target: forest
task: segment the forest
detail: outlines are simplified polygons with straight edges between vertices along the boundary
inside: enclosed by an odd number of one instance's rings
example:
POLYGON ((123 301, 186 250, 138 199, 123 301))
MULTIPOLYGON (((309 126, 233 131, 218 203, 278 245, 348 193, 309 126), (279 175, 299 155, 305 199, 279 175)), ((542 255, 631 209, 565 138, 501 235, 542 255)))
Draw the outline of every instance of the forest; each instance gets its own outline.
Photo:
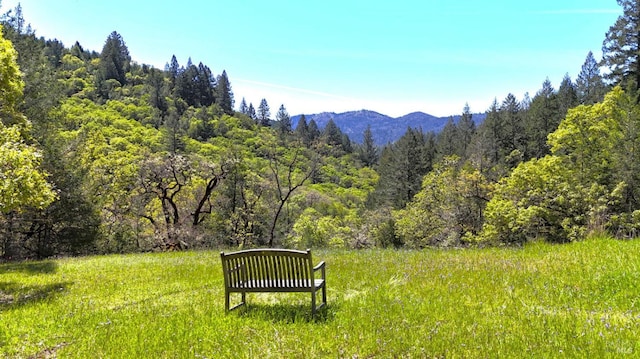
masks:
POLYGON ((458 121, 450 120, 440 133, 410 129, 397 141, 378 148, 369 129, 363 133, 363 143, 354 143, 331 121, 323 128, 302 117, 294 128, 284 103, 273 111, 265 98, 257 105, 233 98, 231 77, 223 70, 217 75, 203 62, 180 64, 174 55, 163 69, 138 63, 130 56, 125 40, 116 30, 108 35, 100 52, 87 49, 77 42, 68 48, 59 41, 36 36, 18 7, 2 14, 0 50, 0 260, 38 259, 57 256, 235 247, 342 248, 397 247, 407 248, 518 245, 537 240, 561 243, 581 240, 596 233, 629 239, 640 235, 640 24, 640 1, 618 0, 624 12, 603 36, 603 58, 599 60, 589 51, 575 82, 567 74, 557 88, 545 78, 536 94, 519 99, 511 94, 490 104, 485 120, 476 126, 467 105, 458 121))

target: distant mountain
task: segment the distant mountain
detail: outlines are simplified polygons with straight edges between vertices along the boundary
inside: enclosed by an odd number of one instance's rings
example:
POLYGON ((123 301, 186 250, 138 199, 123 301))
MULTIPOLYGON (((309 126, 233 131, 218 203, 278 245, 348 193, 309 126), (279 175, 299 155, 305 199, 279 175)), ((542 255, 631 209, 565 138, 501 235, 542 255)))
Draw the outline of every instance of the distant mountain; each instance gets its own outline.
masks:
MULTIPOLYGON (((370 124, 373 137, 377 145, 382 145, 395 141, 404 135, 409 127, 416 129, 422 129, 423 132, 433 131, 437 133, 443 129, 449 118, 453 117, 455 122, 459 121, 460 115, 454 116, 438 117, 421 112, 414 112, 401 117, 395 118, 372 111, 365 110, 341 113, 327 112, 316 114, 305 115, 307 122, 313 119, 320 129, 324 128, 330 119, 340 128, 342 132, 346 133, 353 142, 362 143, 363 139, 363 134, 368 125, 370 124)), ((473 114, 473 119, 477 126, 484 120, 486 114, 473 114)), ((301 115, 292 116, 293 127, 296 127, 301 115)))

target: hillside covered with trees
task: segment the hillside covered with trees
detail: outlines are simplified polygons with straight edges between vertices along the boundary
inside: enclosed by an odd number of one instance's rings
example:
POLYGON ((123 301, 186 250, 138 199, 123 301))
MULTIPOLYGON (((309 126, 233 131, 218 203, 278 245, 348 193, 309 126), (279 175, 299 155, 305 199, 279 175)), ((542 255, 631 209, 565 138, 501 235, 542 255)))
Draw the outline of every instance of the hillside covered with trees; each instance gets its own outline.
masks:
POLYGON ((640 1, 618 0, 625 12, 604 36, 602 61, 589 52, 575 82, 567 75, 556 89, 547 78, 536 94, 519 99, 512 95, 493 102, 477 127, 467 106, 438 133, 411 128, 396 142, 377 147, 370 129, 364 130, 362 143, 354 143, 331 119, 322 128, 313 120, 297 119, 295 127, 284 103, 272 108, 265 98, 257 105, 234 98, 231 73, 214 73, 208 65, 190 60, 181 65, 174 55, 162 70, 132 60, 126 42, 116 30, 108 35, 100 52, 37 36, 29 27, 19 7, 3 14, 0 48, 0 256, 5 260, 54 256, 204 248, 265 246, 304 247, 408 247, 519 244, 538 239, 556 242, 577 241, 597 231, 623 238, 636 237, 640 228, 640 24, 640 1))

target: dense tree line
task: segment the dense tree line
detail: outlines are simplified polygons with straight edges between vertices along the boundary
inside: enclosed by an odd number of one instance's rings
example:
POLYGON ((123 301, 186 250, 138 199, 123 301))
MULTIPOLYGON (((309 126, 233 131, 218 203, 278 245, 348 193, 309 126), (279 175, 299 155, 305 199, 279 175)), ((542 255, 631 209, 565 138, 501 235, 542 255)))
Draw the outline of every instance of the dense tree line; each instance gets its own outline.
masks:
POLYGON ((594 230, 625 237, 637 236, 640 207, 638 73, 638 2, 619 0, 624 12, 605 37, 601 64, 589 51, 575 83, 567 74, 556 89, 547 78, 533 97, 509 95, 491 103, 482 122, 476 122, 468 105, 438 133, 409 128, 398 141, 377 148, 370 129, 365 130, 363 144, 354 144, 331 119, 322 129, 313 119, 300 118, 295 127, 283 103, 274 113, 265 98, 256 107, 242 98, 237 111, 229 78, 225 70, 216 76, 206 64, 189 61, 182 67, 174 55, 163 69, 137 64, 130 56, 123 37, 115 31, 108 35, 101 52, 87 51, 77 42, 68 48, 56 40, 39 39, 25 23, 20 7, 4 14, 0 50, 0 155, 3 164, 0 168, 0 254, 4 259, 61 255, 236 246, 334 246, 356 248, 371 246, 463 246, 478 243, 519 243, 538 238, 559 242, 578 240, 594 230))

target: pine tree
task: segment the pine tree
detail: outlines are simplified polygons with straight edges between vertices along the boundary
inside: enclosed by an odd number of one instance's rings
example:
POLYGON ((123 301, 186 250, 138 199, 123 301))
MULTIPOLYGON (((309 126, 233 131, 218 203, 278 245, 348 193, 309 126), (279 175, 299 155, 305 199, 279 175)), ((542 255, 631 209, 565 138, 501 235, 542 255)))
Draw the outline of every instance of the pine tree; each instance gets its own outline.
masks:
POLYGON ((222 108, 225 113, 229 115, 233 115, 234 98, 230 83, 225 70, 223 70, 222 74, 218 76, 216 90, 216 103, 222 108))
POLYGON ((216 88, 216 81, 209 67, 200 62, 198 68, 196 79, 195 88, 196 89, 195 94, 197 98, 197 103, 201 106, 209 106, 216 102, 216 95, 214 92, 216 88))
POLYGON ((246 115, 247 113, 248 115, 248 107, 245 98, 243 97, 240 104, 239 108, 239 112, 246 115))
POLYGON ((173 55, 171 59, 170 63, 165 66, 165 71, 169 72, 169 76, 171 83, 171 89, 173 89, 176 85, 177 80, 180 74, 181 70, 180 66, 175 55, 173 55))
POLYGON ((395 143, 384 147, 381 154, 378 169, 380 177, 373 196, 372 205, 390 205, 397 209, 403 208, 421 188, 423 176, 431 170, 435 156, 435 135, 431 132, 425 135, 420 131, 408 128, 406 133, 395 143))
POLYGON ((333 120, 334 119, 330 119, 327 123, 322 133, 322 136, 326 144, 333 146, 342 146, 342 133, 333 120))
POLYGON ((524 159, 535 158, 540 158, 549 153, 549 148, 547 144, 547 137, 550 132, 556 129, 560 121, 558 97, 548 78, 543 83, 541 88, 533 99, 530 107, 527 112, 526 133, 526 137, 528 141, 527 148, 524 159))
POLYGON ((261 101, 257 111, 257 117, 260 125, 265 126, 270 126, 270 111, 269 106, 265 98, 264 100, 264 97, 261 101))
POLYGON ((360 145, 359 157, 364 166, 369 167, 373 167, 377 163, 378 159, 378 148, 376 147, 370 125, 368 125, 363 134, 363 143, 361 147, 360 145))
POLYGON ((606 92, 606 86, 600 73, 600 70, 597 62, 594 57, 592 52, 590 51, 587 56, 576 81, 576 90, 579 104, 590 105, 602 101, 606 92))
POLYGON ((525 153, 526 141, 524 121, 523 121, 519 103, 514 95, 509 93, 503 102, 500 109, 500 121, 503 123, 505 131, 500 139, 500 145, 503 151, 504 156, 510 158, 510 160, 514 166, 519 163, 525 153))
POLYGON ((438 154, 440 158, 442 158, 453 155, 457 153, 456 149, 458 146, 458 130, 456 125, 452 117, 450 117, 442 130, 437 136, 437 144, 438 154))
POLYGON ((566 114, 568 110, 578 105, 577 91, 576 87, 568 74, 565 74, 557 93, 558 102, 559 118, 560 121, 566 114))
POLYGON ((115 31, 113 31, 109 36, 106 41, 101 54, 101 59, 100 66, 105 80, 114 79, 118 81, 122 85, 126 84, 126 74, 129 70, 131 60, 128 49, 125 44, 122 36, 115 31))
POLYGON ((198 69, 192 62, 189 57, 186 67, 180 71, 179 75, 176 81, 175 92, 176 95, 183 100, 190 106, 200 106, 200 98, 197 84, 199 73, 198 69))
POLYGON ((460 157, 463 158, 467 157, 468 148, 476 131, 476 128, 468 103, 466 103, 463 109, 463 112, 457 125, 458 133, 458 148, 457 152, 460 157))
POLYGON ((310 145, 320 137, 321 133, 317 124, 315 120, 311 119, 308 124, 308 134, 307 141, 310 145))
POLYGON ((254 107, 252 103, 250 103, 247 110, 247 115, 253 120, 257 122, 257 115, 254 107))
POLYGON ((305 146, 309 147, 310 143, 308 141, 308 135, 309 131, 308 126, 305 115, 303 114, 299 117, 295 131, 296 136, 305 146))
POLYGON ((617 20, 614 25, 610 27, 603 42, 603 58, 602 62, 610 71, 606 77, 615 85, 623 83, 632 90, 638 90, 640 83, 640 1, 636 0, 617 0, 617 2, 623 9, 623 13, 617 20))
POLYGON ((278 128, 281 135, 286 136, 292 132, 292 124, 291 119, 283 104, 281 105, 276 115, 276 120, 278 123, 278 128))

